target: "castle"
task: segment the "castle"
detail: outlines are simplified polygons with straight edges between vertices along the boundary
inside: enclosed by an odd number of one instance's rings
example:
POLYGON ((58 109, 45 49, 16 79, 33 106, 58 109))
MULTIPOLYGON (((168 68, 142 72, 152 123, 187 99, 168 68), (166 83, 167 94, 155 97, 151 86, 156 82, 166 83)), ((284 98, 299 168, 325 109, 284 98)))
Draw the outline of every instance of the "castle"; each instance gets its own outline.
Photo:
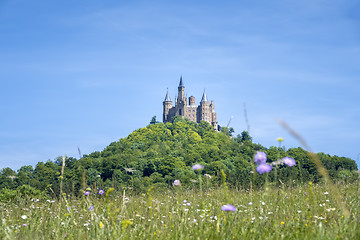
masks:
POLYGON ((170 121, 175 116, 181 116, 190 120, 198 123, 203 120, 211 124, 216 130, 218 129, 217 116, 214 110, 214 101, 209 102, 207 99, 206 92, 204 91, 201 101, 199 105, 195 105, 195 96, 190 96, 189 98, 185 97, 185 87, 183 83, 182 77, 181 76, 180 81, 178 88, 178 95, 175 99, 175 106, 173 106, 172 102, 169 95, 169 92, 167 91, 165 99, 163 102, 163 122, 165 123, 170 121))

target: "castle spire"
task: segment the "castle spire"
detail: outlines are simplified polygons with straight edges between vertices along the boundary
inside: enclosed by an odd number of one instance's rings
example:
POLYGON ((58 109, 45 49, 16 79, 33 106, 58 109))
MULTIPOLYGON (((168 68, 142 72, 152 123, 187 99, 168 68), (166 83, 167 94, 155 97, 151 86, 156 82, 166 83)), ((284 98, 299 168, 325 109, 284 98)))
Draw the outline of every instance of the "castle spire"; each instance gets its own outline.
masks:
POLYGON ((179 87, 184 87, 183 80, 182 82, 182 77, 181 75, 180 80, 179 87))
POLYGON ((206 92, 205 89, 202 97, 201 102, 207 102, 208 100, 207 99, 206 92))
POLYGON ((166 96, 164 102, 171 102, 171 101, 168 89, 167 90, 166 96))

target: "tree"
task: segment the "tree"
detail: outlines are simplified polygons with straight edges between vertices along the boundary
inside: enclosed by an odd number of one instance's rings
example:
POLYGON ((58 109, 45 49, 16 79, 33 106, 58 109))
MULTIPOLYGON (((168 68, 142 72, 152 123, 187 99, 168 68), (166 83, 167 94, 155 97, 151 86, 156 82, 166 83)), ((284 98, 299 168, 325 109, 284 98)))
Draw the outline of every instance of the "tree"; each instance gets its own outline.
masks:
POLYGON ((150 124, 154 124, 157 123, 156 118, 156 116, 153 116, 150 122, 150 124))
POLYGON ((251 143, 252 139, 252 138, 249 133, 250 132, 244 131, 240 134, 242 135, 237 135, 236 141, 240 143, 244 143, 246 141, 250 141, 251 143))

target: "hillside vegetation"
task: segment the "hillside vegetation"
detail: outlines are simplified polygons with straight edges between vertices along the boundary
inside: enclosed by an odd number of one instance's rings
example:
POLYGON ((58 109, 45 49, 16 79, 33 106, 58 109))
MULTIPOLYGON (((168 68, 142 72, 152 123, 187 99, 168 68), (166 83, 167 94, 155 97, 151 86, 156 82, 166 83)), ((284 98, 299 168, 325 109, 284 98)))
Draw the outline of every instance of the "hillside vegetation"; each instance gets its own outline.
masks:
MULTIPOLYGON (((155 123, 135 131, 127 137, 112 143, 101 152, 94 152, 79 159, 69 157, 65 158, 65 165, 62 170, 63 159, 59 157, 55 161, 39 162, 34 169, 32 166, 23 166, 16 172, 9 168, 5 168, 1 170, 0 180, 1 196, 11 196, 10 190, 23 191, 37 191, 57 196, 61 192, 78 196, 86 187, 107 189, 111 187, 119 190, 126 186, 137 192, 144 192, 151 186, 161 189, 171 187, 175 179, 180 181, 183 188, 208 188, 219 185, 225 178, 227 184, 230 188, 245 189, 255 189, 263 186, 265 175, 256 174, 253 159, 256 151, 262 151, 267 154, 268 162, 272 162, 287 156, 295 159, 296 165, 290 168, 283 165, 276 166, 276 171, 269 172, 267 181, 271 182, 284 183, 291 186, 310 181, 319 182, 321 178, 307 152, 301 148, 286 149, 282 147, 274 147, 266 148, 258 144, 253 143, 248 133, 244 131, 236 137, 231 137, 232 131, 224 127, 221 132, 217 132, 206 122, 196 123, 180 118, 175 118, 172 123, 155 123), (200 164, 205 166, 200 175, 190 167, 195 164, 200 164)), ((358 178, 356 173, 357 167, 355 161, 344 157, 331 156, 323 153, 317 154, 328 171, 332 179, 338 182, 352 182, 358 178)))

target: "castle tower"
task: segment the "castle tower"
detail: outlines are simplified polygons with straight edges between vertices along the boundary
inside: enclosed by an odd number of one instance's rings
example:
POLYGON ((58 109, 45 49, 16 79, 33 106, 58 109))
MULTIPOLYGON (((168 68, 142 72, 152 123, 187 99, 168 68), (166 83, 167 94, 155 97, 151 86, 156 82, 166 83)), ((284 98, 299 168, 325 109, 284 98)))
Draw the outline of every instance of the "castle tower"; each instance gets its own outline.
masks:
POLYGON ((166 122, 170 120, 169 117, 169 112, 172 107, 172 102, 169 95, 169 91, 167 90, 166 96, 164 101, 163 102, 163 122, 166 122))
POLYGON ((186 102, 185 99, 185 87, 183 83, 182 76, 180 78, 180 82, 178 88, 178 102, 186 102))
POLYGON ((211 116, 209 103, 207 99, 206 91, 204 89, 204 92, 200 103, 199 110, 199 121, 204 120, 202 121, 206 121, 210 123, 211 123, 211 116))
POLYGON ((216 129, 218 129, 217 115, 214 108, 215 108, 214 101, 211 101, 210 105, 211 119, 210 118, 211 122, 211 125, 216 129))
POLYGON ((195 97, 194 96, 190 96, 189 99, 189 105, 192 107, 196 106, 195 105, 195 97))

